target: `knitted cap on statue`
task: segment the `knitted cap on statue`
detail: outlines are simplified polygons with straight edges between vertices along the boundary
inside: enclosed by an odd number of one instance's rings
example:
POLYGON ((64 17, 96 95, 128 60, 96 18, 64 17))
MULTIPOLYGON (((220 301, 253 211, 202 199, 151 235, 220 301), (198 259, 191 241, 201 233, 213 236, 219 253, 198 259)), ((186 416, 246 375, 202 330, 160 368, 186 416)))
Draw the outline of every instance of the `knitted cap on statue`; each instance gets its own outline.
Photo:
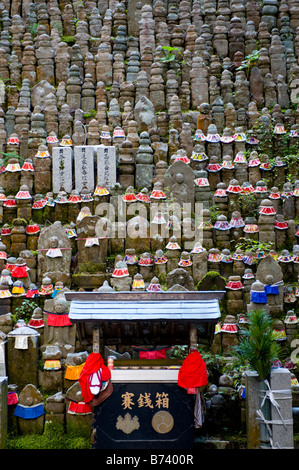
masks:
POLYGON ((180 387, 188 389, 189 388, 201 387, 207 385, 208 382, 207 375, 206 365, 198 351, 196 351, 189 354, 184 360, 178 374, 178 384, 180 387))
MULTIPOLYGON (((111 377, 111 373, 107 366, 105 365, 102 357, 100 353, 91 353, 87 358, 83 369, 78 380, 80 384, 81 388, 81 392, 83 399, 85 403, 89 403, 94 397, 98 393, 92 393, 90 386, 90 382, 92 378, 93 374, 98 374, 99 380, 100 380, 98 394, 101 387, 101 383, 108 381, 111 377)), ((94 387, 95 390, 98 387, 94 387)))

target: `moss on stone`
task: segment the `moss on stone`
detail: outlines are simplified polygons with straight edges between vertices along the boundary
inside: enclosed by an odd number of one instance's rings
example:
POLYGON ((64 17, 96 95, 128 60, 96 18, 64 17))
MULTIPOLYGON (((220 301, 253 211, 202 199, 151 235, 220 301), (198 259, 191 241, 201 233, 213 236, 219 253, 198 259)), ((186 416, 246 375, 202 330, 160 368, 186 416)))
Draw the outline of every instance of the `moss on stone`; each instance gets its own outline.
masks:
POLYGON ((206 273, 206 274, 197 284, 196 289, 198 290, 202 290, 202 285, 205 283, 211 283, 209 290, 219 290, 219 286, 217 284, 219 283, 215 283, 212 281, 214 281, 218 278, 222 280, 225 285, 227 280, 216 271, 210 271, 206 273))

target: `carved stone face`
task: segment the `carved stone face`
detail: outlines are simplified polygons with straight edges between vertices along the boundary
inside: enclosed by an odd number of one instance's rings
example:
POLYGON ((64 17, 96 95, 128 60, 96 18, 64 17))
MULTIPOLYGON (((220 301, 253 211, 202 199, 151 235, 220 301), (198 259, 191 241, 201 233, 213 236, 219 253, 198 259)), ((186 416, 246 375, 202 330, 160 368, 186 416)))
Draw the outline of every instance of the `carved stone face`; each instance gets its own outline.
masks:
POLYGON ((50 236, 49 243, 51 248, 56 248, 58 245, 58 238, 55 236, 51 237, 50 236))
POLYGON ((65 313, 67 309, 67 301, 64 299, 59 299, 55 302, 55 306, 54 309, 56 313, 65 313))
POLYGON ((182 182, 183 184, 184 179, 183 175, 180 173, 179 172, 176 176, 176 179, 177 183, 181 184, 182 182))

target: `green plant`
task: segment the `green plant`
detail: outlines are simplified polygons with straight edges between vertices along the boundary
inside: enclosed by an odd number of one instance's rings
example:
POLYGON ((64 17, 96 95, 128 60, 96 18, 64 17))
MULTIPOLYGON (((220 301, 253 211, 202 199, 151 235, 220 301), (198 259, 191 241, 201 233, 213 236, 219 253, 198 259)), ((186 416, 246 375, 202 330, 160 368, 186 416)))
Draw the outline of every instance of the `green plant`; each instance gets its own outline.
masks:
POLYGON ((253 66, 255 65, 259 58, 260 51, 256 50, 253 51, 253 52, 245 57, 241 64, 242 65, 237 68, 238 72, 240 70, 245 70, 247 76, 253 66))
POLYGON ((213 224, 217 221, 216 220, 219 213, 219 208, 216 206, 212 206, 208 209, 210 210, 210 219, 212 224, 213 224))
POLYGON ((75 44, 75 37, 73 36, 62 36, 61 39, 61 41, 66 43, 71 46, 75 44))
POLYGON ((248 194, 240 194, 238 197, 238 204, 240 208, 241 212, 244 218, 245 217, 250 215, 252 216, 256 216, 257 214, 256 199, 256 197, 254 193, 250 193, 248 194))
POLYGON ((2 161, 5 166, 9 160, 13 158, 17 159, 21 165, 24 161, 24 158, 21 156, 15 151, 11 152, 0 152, 0 156, 2 161))
POLYGON ((269 253, 273 248, 274 244, 271 242, 265 243, 261 243, 257 240, 249 239, 241 237, 236 245, 236 249, 239 248, 244 252, 248 251, 252 251, 256 252, 258 250, 264 251, 265 253, 269 253))
POLYGON ((175 345, 172 349, 171 354, 171 358, 180 359, 184 359, 188 354, 188 345, 175 345))
POLYGON ((35 303, 26 299, 24 299, 20 307, 16 307, 15 309, 15 313, 12 314, 12 319, 14 323, 21 319, 28 323, 32 315, 33 311, 38 305, 35 303))
POLYGON ((253 370, 257 372, 261 380, 266 380, 270 373, 273 362, 279 357, 280 347, 274 337, 273 332, 273 319, 262 309, 258 309, 248 312, 248 329, 244 330, 244 334, 238 345, 233 348, 234 351, 241 364, 248 364, 253 370))
POLYGON ((95 117, 97 113, 97 111, 96 110, 92 110, 83 114, 84 119, 95 118, 95 117))
POLYGON ((248 365, 241 365, 238 360, 231 360, 233 361, 227 363, 223 366, 222 373, 225 374, 229 375, 232 379, 233 380, 235 389, 236 389, 240 386, 242 382, 242 378, 244 371, 248 370, 249 369, 248 365))
POLYGON ((176 58, 176 56, 174 52, 180 52, 180 48, 176 47, 166 46, 162 46, 163 51, 167 51, 167 55, 166 56, 161 58, 160 61, 164 63, 166 63, 173 62, 176 58))
POLYGON ((38 23, 34 23, 28 27, 28 29, 34 39, 37 35, 37 32, 39 24, 38 23))

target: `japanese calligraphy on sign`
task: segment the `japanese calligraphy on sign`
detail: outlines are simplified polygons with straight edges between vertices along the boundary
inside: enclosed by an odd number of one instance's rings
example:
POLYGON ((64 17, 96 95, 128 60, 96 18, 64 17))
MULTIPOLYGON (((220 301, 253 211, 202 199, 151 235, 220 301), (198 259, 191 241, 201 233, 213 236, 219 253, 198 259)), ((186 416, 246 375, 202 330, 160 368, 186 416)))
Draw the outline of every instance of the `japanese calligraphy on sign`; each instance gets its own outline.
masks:
POLYGON ((75 166, 75 188, 80 192, 82 191, 83 187, 85 187, 92 192, 94 189, 94 146, 75 146, 74 152, 75 166))
POLYGON ((148 393, 149 392, 140 393, 138 397, 133 393, 127 392, 121 395, 122 401, 121 405, 124 410, 128 409, 132 410, 135 406, 139 408, 147 407, 152 409, 157 408, 159 409, 164 408, 169 409, 169 394, 164 392, 148 393))

